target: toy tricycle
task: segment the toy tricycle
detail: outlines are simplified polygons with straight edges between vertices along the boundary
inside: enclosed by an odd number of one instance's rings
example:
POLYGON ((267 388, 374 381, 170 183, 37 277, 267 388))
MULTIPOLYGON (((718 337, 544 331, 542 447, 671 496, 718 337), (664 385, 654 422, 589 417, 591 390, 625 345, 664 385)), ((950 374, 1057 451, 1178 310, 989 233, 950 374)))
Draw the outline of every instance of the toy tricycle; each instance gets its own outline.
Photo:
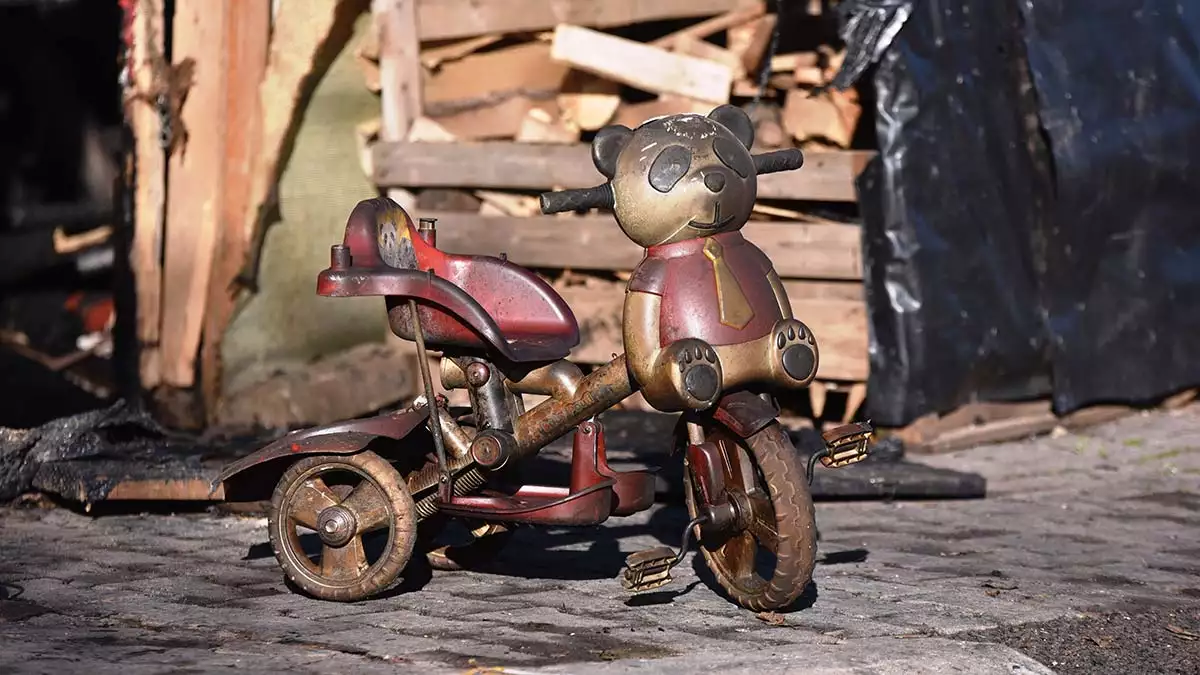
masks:
POLYGON ((591 146, 594 165, 608 181, 594 188, 545 193, 540 198, 543 213, 610 208, 624 234, 647 250, 627 284, 623 321, 624 354, 586 374, 567 358, 581 337, 573 312, 547 282, 503 257, 446 254, 437 248, 434 220, 413 221, 396 202, 383 198, 360 201, 348 219, 343 243, 332 246, 330 267, 319 274, 318 294, 333 297, 383 296, 393 333, 416 344, 425 393, 397 412, 294 432, 227 467, 220 476, 227 494, 261 498, 273 483, 268 534, 279 563, 296 586, 319 599, 353 602, 376 594, 393 584, 419 549, 436 569, 450 570, 495 552, 516 525, 584 526, 649 509, 656 497, 653 471, 616 471, 606 461, 604 427, 595 417, 638 391, 659 411, 680 413, 672 451, 683 453, 685 502, 690 517, 679 552, 664 546, 629 555, 621 580, 634 593, 663 586, 694 535, 717 582, 737 604, 756 611, 791 605, 809 583, 815 565, 816 535, 809 481, 816 459, 832 468, 863 460, 872 428, 863 422, 825 432, 825 448, 806 463, 777 419, 779 409, 771 392, 806 388, 817 374, 818 347, 810 328, 792 316, 789 300, 769 258, 738 232, 752 212, 759 174, 798 169, 804 161, 799 149, 752 155, 753 127, 744 111, 726 104, 707 115, 676 115, 652 119, 634 130, 616 124, 599 131, 591 146), (573 433, 571 472, 567 486, 513 485, 511 469, 568 433, 573 433), (441 352, 439 375, 446 390, 467 389, 470 411, 456 412, 433 390, 428 348, 441 352), (461 546, 426 547, 427 536, 454 519, 467 524, 473 538, 461 546), (383 542, 373 560, 363 542, 367 534, 383 542), (549 397, 526 410, 523 394, 549 397), (320 545, 306 552, 301 533, 320 545), (756 563, 773 558, 765 574, 756 563))

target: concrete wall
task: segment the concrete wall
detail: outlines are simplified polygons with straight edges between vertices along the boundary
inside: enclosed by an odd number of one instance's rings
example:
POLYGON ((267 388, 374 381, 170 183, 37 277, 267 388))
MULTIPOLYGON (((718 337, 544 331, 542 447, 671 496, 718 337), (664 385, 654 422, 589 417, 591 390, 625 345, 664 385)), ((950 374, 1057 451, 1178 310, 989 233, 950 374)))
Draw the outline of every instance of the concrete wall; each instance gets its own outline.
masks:
POLYGON ((353 135, 356 124, 379 116, 379 98, 367 90, 353 52, 369 26, 370 14, 363 14, 356 23, 355 36, 320 81, 303 117, 296 144, 282 177, 280 188, 281 221, 272 225, 265 238, 259 278, 259 292, 245 303, 228 329, 223 348, 224 392, 236 391, 265 377, 276 370, 293 368, 365 342, 384 341, 389 336, 382 298, 323 298, 315 295, 316 275, 328 265, 330 245, 341 242, 346 218, 359 200, 375 196, 376 191, 361 169, 353 135))

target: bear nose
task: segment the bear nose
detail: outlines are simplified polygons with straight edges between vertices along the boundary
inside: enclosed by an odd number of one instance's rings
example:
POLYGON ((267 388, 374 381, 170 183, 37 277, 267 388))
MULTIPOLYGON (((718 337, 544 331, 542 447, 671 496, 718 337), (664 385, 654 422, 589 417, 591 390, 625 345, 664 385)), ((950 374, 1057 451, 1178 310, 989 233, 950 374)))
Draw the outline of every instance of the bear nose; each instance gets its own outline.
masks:
POLYGON ((725 186, 726 180, 723 174, 716 172, 706 173, 704 180, 704 183, 709 190, 715 193, 720 192, 725 186))

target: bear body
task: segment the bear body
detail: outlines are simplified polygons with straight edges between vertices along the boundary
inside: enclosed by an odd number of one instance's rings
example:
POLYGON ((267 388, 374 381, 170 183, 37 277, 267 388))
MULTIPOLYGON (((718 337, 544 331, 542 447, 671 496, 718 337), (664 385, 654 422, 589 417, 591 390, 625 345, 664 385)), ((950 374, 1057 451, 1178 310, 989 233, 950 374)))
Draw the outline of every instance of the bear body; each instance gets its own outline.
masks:
POLYGON ((659 323, 659 346, 664 347, 677 340, 688 338, 700 339, 714 346, 740 344, 766 336, 778 321, 784 318, 770 281, 773 266, 765 254, 736 231, 648 248, 646 256, 633 273, 627 287, 628 291, 654 294, 660 298, 659 323))
POLYGON ((787 295, 768 257, 740 234, 756 200, 759 161, 749 153, 753 143, 753 125, 744 110, 724 104, 705 116, 694 114, 675 115, 651 119, 634 130, 615 124, 599 131, 592 143, 592 161, 607 178, 615 217, 624 234, 647 251, 628 282, 624 307, 623 334, 627 366, 649 404, 662 411, 700 410, 714 405, 723 393, 753 384, 787 388, 806 387, 816 375, 818 353, 815 339, 805 325, 793 318, 787 295))

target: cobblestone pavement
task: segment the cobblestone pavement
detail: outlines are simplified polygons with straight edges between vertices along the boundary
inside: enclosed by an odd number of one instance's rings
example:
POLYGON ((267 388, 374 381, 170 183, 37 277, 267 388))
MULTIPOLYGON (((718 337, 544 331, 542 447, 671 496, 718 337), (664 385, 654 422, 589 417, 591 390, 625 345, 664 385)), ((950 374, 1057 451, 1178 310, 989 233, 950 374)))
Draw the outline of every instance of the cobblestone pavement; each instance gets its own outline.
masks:
MULTIPOLYGON (((615 579, 625 554, 664 541, 673 545, 685 520, 680 506, 661 506, 648 513, 582 531, 521 531, 488 572, 413 574, 389 597, 351 605, 316 602, 288 591, 266 544, 265 519, 208 514, 89 516, 54 509, 0 509, 0 672, 91 673, 213 672, 235 667, 252 672, 458 672, 494 666, 510 673, 695 672, 706 663, 728 673, 1082 672, 1081 648, 1121 652, 1121 636, 1098 635, 1085 618, 1153 610, 1164 623, 1139 633, 1139 648, 1200 668, 1200 611, 1200 405, 1179 411, 1144 415, 1086 431, 926 458, 928 464, 980 472, 989 478, 989 499, 972 501, 820 503, 821 559, 809 605, 775 625, 737 608, 709 589, 698 565, 682 564, 674 584, 649 595, 629 596, 615 579), (1033 657, 1002 644, 979 641, 1024 626, 1058 626, 1068 646, 1033 657)), ((1130 672, 1156 672, 1154 662, 1144 662, 1130 672)))

